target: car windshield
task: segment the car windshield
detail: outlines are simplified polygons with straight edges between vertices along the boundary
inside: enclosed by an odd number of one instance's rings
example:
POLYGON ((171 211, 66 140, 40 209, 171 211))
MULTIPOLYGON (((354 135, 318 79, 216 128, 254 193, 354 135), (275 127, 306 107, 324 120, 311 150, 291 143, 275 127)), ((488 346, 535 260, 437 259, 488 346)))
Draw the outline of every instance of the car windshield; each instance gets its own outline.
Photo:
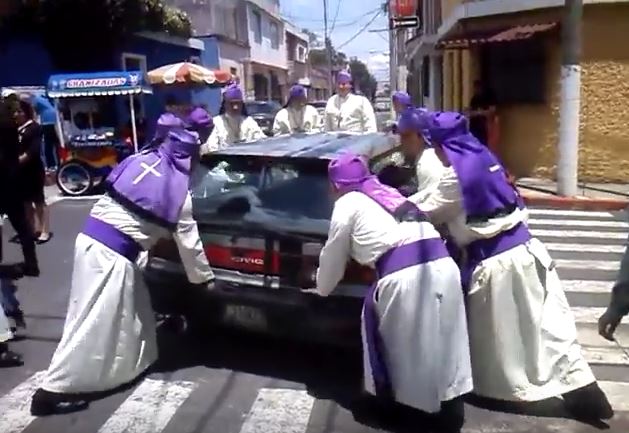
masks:
POLYGON ((246 104, 247 112, 249 115, 264 114, 273 114, 281 108, 276 103, 272 102, 265 103, 254 103, 246 104))
POLYGON ((322 235, 327 234, 333 202, 329 194, 327 175, 327 161, 311 160, 299 160, 285 161, 274 159, 237 156, 220 156, 216 155, 205 160, 195 170, 192 177, 192 193, 195 217, 200 224, 206 223, 233 226, 254 226, 276 231, 322 235))

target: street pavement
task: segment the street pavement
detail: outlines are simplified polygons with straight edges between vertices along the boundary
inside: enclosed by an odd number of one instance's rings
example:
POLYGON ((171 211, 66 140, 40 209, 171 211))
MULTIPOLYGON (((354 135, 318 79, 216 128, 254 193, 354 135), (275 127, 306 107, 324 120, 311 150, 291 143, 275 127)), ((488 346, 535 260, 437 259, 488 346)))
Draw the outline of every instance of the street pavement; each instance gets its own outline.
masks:
MULTIPOLYGON (((61 335, 68 297, 73 255, 73 241, 93 201, 60 199, 52 205, 52 226, 56 235, 50 243, 39 247, 42 275, 40 279, 25 279, 19 282, 21 298, 29 326, 26 338, 13 344, 14 349, 24 354, 26 366, 0 370, 0 433, 320 433, 429 432, 427 420, 419 414, 401 411, 393 423, 387 422, 363 405, 359 397, 361 366, 360 353, 290 341, 273 340, 243 333, 214 332, 203 339, 194 339, 160 330, 160 363, 150 374, 124 389, 93 403, 89 410, 80 413, 39 419, 31 418, 29 411, 30 397, 48 364, 61 335)), ((533 209, 530 216, 533 233, 545 241, 554 258, 576 317, 580 340, 585 354, 617 412, 608 425, 591 426, 566 418, 558 399, 534 405, 522 413, 491 411, 477 402, 467 405, 467 422, 463 433, 548 433, 552 432, 587 433, 603 428, 612 433, 626 433, 629 429, 629 359, 619 347, 600 338, 596 331, 596 321, 607 304, 629 229, 625 213, 562 211, 533 209)), ((629 346, 629 325, 627 321, 618 329, 619 343, 629 346)), ((19 258, 18 247, 5 244, 6 259, 19 258)))

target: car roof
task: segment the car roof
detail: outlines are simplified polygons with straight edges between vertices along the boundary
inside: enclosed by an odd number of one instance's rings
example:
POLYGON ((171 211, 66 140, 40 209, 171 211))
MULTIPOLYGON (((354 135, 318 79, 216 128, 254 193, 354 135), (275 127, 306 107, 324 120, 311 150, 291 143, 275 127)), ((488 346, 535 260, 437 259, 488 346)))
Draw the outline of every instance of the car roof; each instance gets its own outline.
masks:
POLYGON ((260 140, 255 142, 234 144, 228 147, 212 153, 211 155, 226 155, 257 156, 281 158, 301 158, 330 160, 345 152, 350 152, 365 156, 370 159, 388 152, 396 148, 399 144, 399 140, 396 135, 381 133, 357 134, 342 132, 330 132, 326 133, 306 134, 296 134, 288 136, 281 136, 260 140))

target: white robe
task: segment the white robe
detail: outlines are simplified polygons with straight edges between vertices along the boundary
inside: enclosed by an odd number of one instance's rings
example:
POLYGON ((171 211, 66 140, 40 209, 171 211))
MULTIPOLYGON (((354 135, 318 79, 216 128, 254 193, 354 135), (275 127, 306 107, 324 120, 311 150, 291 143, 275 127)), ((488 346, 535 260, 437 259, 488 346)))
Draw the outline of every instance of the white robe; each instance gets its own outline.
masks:
POLYGON ((12 339, 13 335, 10 328, 10 324, 8 318, 7 318, 3 308, 0 307, 0 343, 4 343, 12 339))
POLYGON ((437 155, 434 148, 430 148, 426 147, 423 151, 416 164, 417 186, 417 192, 408 199, 418 205, 422 202, 438 187, 441 178, 444 172, 445 168, 443 164, 437 155))
POLYGON ((363 96, 350 93, 345 98, 337 94, 332 96, 328 101, 325 110, 325 131, 341 131, 361 133, 368 133, 377 132, 377 123, 375 114, 372 105, 368 99, 363 96))
MULTIPOLYGON (((109 390, 134 380, 157 360, 156 324, 148 290, 137 265, 101 243, 80 232, 76 240, 71 292, 62 338, 54 354, 42 386, 47 391, 62 393, 85 393, 109 390)), ((213 275, 203 250, 196 223, 192 217, 191 197, 188 193, 176 230, 173 234, 189 280, 193 283, 202 283, 209 280, 213 275)), ((148 251, 158 240, 170 235, 166 229, 143 220, 125 209, 105 194, 92 208, 90 215, 115 227, 132 238, 148 251)))
MULTIPOLYGON (((553 263, 544 245, 536 238, 529 242, 482 261, 472 274, 467 301, 467 310, 475 393, 485 397, 510 401, 538 401, 563 394, 594 382, 595 378, 581 352, 574 318, 553 263)), ((466 224, 466 215, 462 206, 462 198, 456 173, 452 167, 447 167, 439 186, 419 207, 431 217, 434 224, 447 223, 449 232, 457 244, 462 247, 477 239, 490 238, 527 220, 527 212, 518 209, 506 216, 492 219, 485 223, 466 224)))
POLYGON ((300 109, 296 109, 290 106, 282 109, 276 115, 274 120, 273 131, 273 135, 280 135, 291 134, 297 132, 315 132, 320 131, 321 118, 316 108, 310 105, 306 105, 300 109))
MULTIPOLYGON (((452 259, 448 257, 400 270, 379 280, 374 295, 378 317, 379 331, 384 343, 384 356, 392 384, 395 401, 431 413, 439 412, 441 403, 472 391, 471 366, 463 296, 458 268, 452 259)), ((317 291, 323 296, 329 295, 343 277, 347 261, 350 256, 359 263, 373 267, 378 259, 391 248, 426 238, 438 238, 439 234, 430 223, 405 222, 400 223, 370 198, 360 192, 349 192, 336 201, 332 216, 328 240, 321 252, 317 280, 317 291)), ((366 341, 365 330, 363 324, 363 352, 365 388, 369 393, 375 393, 366 341)))
POLYGON ((266 137, 266 136, 255 120, 251 117, 239 118, 230 116, 226 114, 213 117, 214 127, 207 141, 201 147, 201 155, 206 154, 229 146, 235 143, 255 141, 266 137))

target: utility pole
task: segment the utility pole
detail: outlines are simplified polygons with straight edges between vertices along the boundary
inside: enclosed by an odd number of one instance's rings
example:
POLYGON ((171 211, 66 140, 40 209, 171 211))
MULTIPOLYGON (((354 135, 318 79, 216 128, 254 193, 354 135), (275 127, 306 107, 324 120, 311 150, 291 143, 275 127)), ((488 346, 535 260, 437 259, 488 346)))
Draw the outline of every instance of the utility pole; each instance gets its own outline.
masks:
POLYGON ((331 44, 331 40, 329 40, 328 29, 328 5, 327 0, 323 0, 324 16, 324 41, 328 66, 328 84, 329 96, 331 96, 333 92, 332 71, 332 61, 331 44))
POLYGON ((557 171, 557 191, 560 196, 577 196, 578 174, 578 160, 580 116, 581 68, 580 64, 581 52, 581 30, 583 10, 583 0, 565 0, 564 13, 562 25, 562 50, 561 83, 560 117, 557 171))
MULTIPOLYGON (((389 21, 390 25, 389 38, 389 86, 391 95, 398 90, 398 77, 397 40, 397 29, 393 28, 392 21, 394 11, 392 9, 389 3, 385 3, 385 6, 388 10, 389 21)), ((395 120, 395 111, 392 103, 391 106, 391 118, 395 120)))

